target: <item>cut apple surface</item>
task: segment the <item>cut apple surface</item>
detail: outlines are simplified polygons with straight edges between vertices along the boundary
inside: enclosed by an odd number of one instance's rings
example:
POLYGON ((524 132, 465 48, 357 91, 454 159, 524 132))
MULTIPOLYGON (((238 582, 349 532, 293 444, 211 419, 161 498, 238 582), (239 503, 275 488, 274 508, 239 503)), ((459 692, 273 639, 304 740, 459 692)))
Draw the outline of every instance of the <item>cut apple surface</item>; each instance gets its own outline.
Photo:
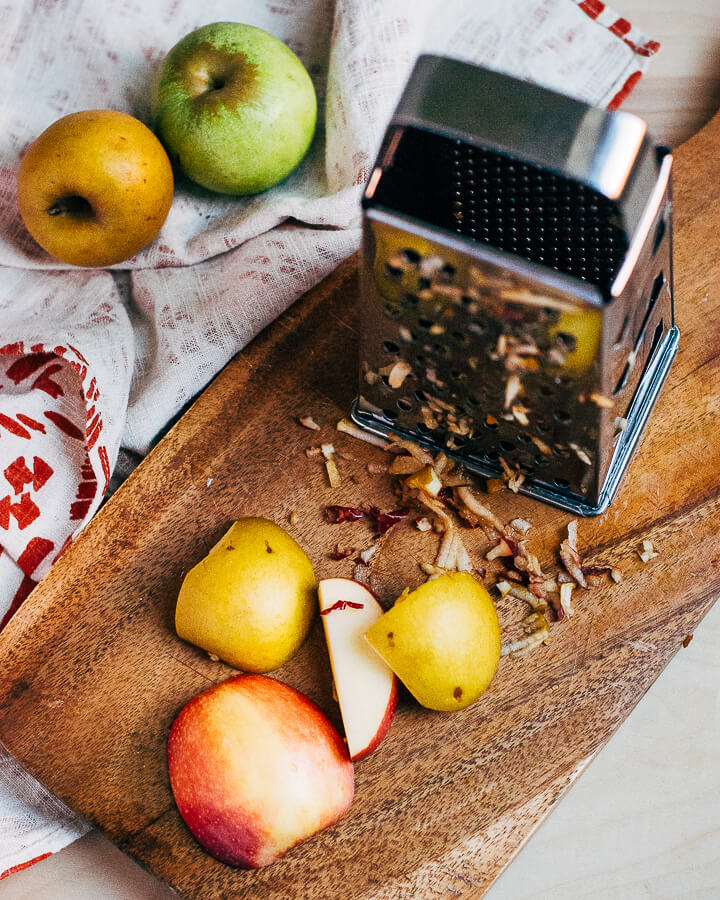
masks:
POLYGON ((383 611, 373 594, 364 586, 350 579, 334 578, 319 582, 319 604, 327 642, 336 690, 351 759, 355 761, 364 757, 376 749, 386 734, 394 716, 397 701, 398 681, 392 671, 367 643, 364 636, 366 631, 383 615, 383 611))

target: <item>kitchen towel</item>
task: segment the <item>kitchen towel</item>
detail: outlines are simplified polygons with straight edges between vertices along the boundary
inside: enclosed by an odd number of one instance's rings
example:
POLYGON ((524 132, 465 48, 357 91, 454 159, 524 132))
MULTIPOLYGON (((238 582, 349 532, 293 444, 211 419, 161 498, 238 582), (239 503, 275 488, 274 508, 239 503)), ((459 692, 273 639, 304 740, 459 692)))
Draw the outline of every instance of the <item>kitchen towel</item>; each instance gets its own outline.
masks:
MULTIPOLYGON (((599 106, 618 107, 660 46, 598 0, 239 0, 209 0, 201 6, 189 0, 66 0, 62 3, 8 1, 2 6, 0 136, 0 627, 6 624, 34 586, 97 510, 107 492, 148 452, 159 433, 233 356, 295 300, 359 247, 359 200, 385 126, 418 52, 437 52, 478 63, 554 88, 599 106), (158 239, 131 260, 106 270, 72 269, 49 257, 26 233, 16 207, 16 178, 20 157, 36 136, 60 116, 81 109, 114 108, 148 121, 152 80, 167 50, 196 26, 225 19, 261 26, 287 43, 307 65, 318 94, 320 117, 316 138, 305 161, 283 184, 255 198, 225 198, 178 180, 172 209, 158 239)), ((27 775, 0 745, 0 876, 67 844, 88 827, 27 775)))

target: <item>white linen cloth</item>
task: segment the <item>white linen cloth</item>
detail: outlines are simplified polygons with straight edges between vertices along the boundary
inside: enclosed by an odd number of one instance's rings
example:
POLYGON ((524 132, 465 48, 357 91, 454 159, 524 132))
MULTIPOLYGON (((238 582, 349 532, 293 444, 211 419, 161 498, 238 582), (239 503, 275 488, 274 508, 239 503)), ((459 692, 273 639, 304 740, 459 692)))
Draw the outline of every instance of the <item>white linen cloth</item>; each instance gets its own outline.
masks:
MULTIPOLYGON (((1 7, 0 66, 4 88, 0 104, 0 577, 0 623, 5 624, 34 585, 98 509, 114 470, 124 476, 149 449, 158 433, 238 350, 360 245, 359 199, 385 126, 418 53, 425 50, 477 62, 556 89, 601 106, 618 106, 659 46, 598 0, 251 0, 156 0, 34 2, 9 0, 1 7), (283 184, 255 198, 223 198, 178 179, 172 210, 157 240, 134 258, 109 270, 77 270, 53 260, 27 235, 16 208, 16 174, 23 151, 54 119, 80 109, 115 108, 149 121, 150 83, 166 52, 184 35, 209 21, 241 21, 264 28, 288 44, 302 58, 316 85, 320 110, 318 132, 306 160, 283 184)), ((67 844, 87 827, 18 766, 0 744, 0 875, 67 844)))

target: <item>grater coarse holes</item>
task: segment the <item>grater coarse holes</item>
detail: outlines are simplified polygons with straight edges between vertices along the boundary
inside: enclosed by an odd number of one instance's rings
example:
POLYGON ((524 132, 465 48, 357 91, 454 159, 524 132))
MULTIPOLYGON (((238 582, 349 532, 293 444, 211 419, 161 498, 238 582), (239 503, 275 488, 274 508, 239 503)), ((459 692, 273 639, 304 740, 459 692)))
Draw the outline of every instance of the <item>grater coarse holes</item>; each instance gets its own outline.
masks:
POLYGON ((672 312, 670 153, 652 143, 641 120, 624 113, 609 113, 525 82, 445 58, 421 56, 391 122, 364 197, 363 263, 361 270, 362 326, 359 395, 352 411, 356 423, 380 435, 394 434, 450 454, 473 472, 509 479, 524 493, 584 515, 601 513, 614 497, 675 354, 679 337, 672 312))

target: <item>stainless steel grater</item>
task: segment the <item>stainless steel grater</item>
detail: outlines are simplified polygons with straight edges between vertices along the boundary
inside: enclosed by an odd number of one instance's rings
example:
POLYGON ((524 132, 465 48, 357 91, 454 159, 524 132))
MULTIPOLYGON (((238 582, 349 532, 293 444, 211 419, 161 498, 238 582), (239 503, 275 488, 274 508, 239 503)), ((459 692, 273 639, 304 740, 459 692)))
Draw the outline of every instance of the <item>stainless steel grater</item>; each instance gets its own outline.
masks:
POLYGON ((380 435, 394 434, 447 453, 481 475, 510 477, 521 492, 583 515, 601 514, 614 498, 678 348, 679 332, 673 321, 671 153, 651 140, 644 121, 624 112, 607 112, 537 86, 472 65, 436 56, 420 56, 389 126, 364 196, 360 385, 352 415, 356 423, 380 435))

